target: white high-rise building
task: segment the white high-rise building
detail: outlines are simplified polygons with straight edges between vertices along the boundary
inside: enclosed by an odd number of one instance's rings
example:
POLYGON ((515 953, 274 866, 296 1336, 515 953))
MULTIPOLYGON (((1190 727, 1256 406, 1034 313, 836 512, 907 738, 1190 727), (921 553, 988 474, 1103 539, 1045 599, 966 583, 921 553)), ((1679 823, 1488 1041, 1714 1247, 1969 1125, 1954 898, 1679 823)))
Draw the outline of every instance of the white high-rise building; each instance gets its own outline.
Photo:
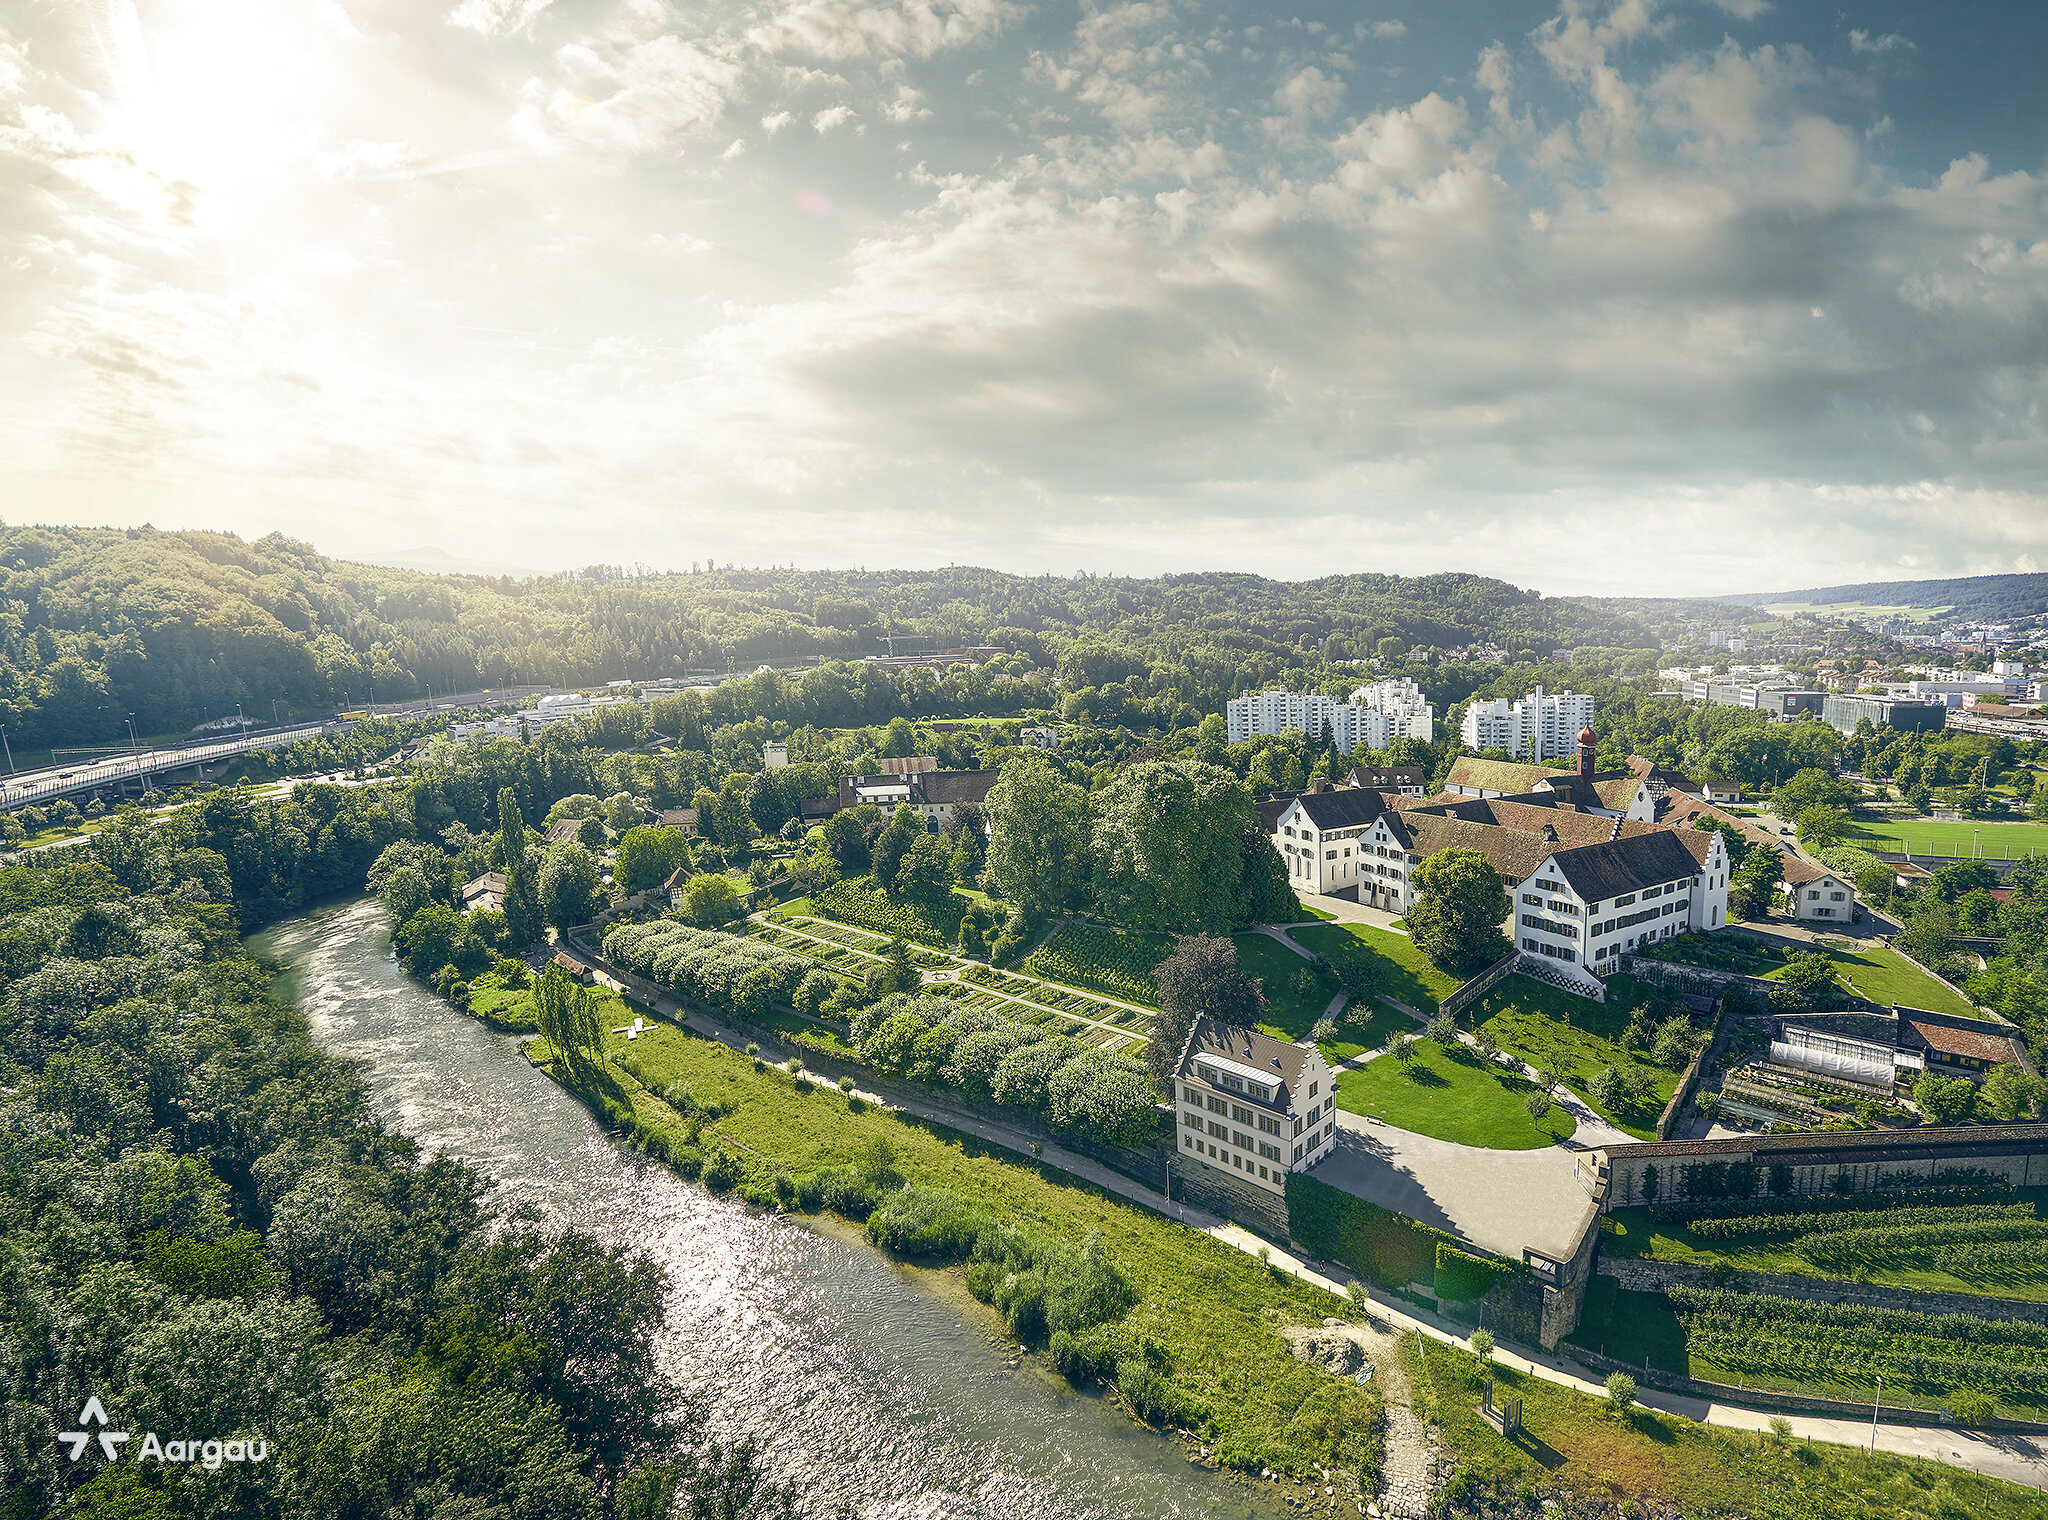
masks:
POLYGON ((1358 748, 1383 749, 1392 737, 1407 736, 1429 741, 1433 736, 1433 709, 1411 680, 1386 680, 1354 691, 1350 703, 1320 694, 1270 690, 1238 697, 1225 704, 1228 742, 1238 744, 1253 736, 1277 734, 1292 728, 1317 741, 1327 736, 1340 753, 1349 754, 1358 748))
POLYGON ((1530 696, 1515 702, 1509 699, 1474 700, 1465 713, 1462 729, 1463 744, 1475 751, 1498 747, 1516 758, 1537 761, 1576 752, 1579 732, 1593 723, 1594 698, 1569 692, 1549 696, 1539 685, 1530 696))

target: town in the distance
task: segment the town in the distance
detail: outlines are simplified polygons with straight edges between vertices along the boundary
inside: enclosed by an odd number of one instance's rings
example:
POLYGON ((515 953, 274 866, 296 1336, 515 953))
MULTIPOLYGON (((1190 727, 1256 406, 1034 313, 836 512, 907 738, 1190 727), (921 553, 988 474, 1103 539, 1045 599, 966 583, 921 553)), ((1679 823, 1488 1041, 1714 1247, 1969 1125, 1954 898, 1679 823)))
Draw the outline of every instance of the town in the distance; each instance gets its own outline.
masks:
MULTIPOLYGON (((0 527, 14 617, 2 640, 6 1206, 13 1405, 55 1412, 4 1457, 24 1514, 270 1513, 288 1488, 317 1512, 492 1513, 797 1515, 835 1469, 865 1505, 899 1500, 889 1474, 827 1451, 826 1427, 902 1441, 945 1385, 804 1375, 728 1340, 791 1294, 819 1307, 789 1334, 883 1368, 957 1362, 1016 1428, 1047 1428, 1175 1513, 1403 1516, 2038 1516, 2048 1385, 2048 576, 1703 600, 1548 598, 1475 577, 1010 578, 993 572, 587 571, 524 581, 351 565, 282 537, 0 527), (837 1288, 773 1277, 813 1261, 954 1273, 971 1336, 904 1314, 831 1310, 837 1288), (551 1224, 521 1189, 601 1139, 630 1199, 659 1174, 689 1225, 639 1228, 609 1204, 551 1224), (478 1443, 434 1490, 376 1432, 439 1410, 478 1443), (266 1455, 186 1464, 91 1455, 103 1422, 165 1441, 266 1455), (406 1136, 475 1122, 493 1082, 515 1094, 460 1155, 406 1136), (34 624, 110 585, 125 626, 34 624), (707 1394, 691 1353, 744 1363, 707 1394)), ((896 1275, 866 1295, 943 1291, 896 1275)))

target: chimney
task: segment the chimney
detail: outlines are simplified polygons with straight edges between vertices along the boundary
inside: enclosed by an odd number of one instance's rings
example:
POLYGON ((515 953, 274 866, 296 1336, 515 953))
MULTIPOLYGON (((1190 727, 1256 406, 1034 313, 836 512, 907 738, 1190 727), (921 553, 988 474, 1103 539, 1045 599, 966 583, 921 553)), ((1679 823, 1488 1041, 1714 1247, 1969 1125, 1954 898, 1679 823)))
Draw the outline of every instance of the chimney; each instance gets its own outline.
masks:
POLYGON ((1318 778, 1312 783, 1311 791, 1317 794, 1325 793, 1331 790, 1331 785, 1327 778, 1318 778))

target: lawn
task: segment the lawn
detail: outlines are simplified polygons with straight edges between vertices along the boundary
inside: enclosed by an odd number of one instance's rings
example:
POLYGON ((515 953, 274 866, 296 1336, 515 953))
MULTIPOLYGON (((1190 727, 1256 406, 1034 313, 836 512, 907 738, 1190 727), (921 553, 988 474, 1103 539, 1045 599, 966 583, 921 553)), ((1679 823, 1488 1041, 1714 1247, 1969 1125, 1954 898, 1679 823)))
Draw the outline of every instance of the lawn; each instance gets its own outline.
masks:
POLYGON ((1905 820, 1858 817, 1849 824, 1843 843, 1865 848, 1970 859, 1973 854, 1992 859, 2026 859, 2037 850, 2048 850, 2048 825, 2033 823, 1981 823, 1922 820, 1905 820))
POLYGON ((470 1010, 495 1027, 516 1032, 533 1032, 539 1028, 533 1009, 531 988, 513 992, 499 986, 471 985, 470 1010))
POLYGON ((1353 923, 1312 926, 1291 931, 1292 937, 1305 947, 1332 958, 1363 952, 1377 960, 1376 992, 1404 1002, 1426 1014, 1434 1012, 1439 1001, 1462 985, 1462 980, 1438 969, 1407 935, 1367 925, 1353 923))
MULTIPOLYGON (((1516 1493, 1554 1488, 1581 1496, 1608 1513, 1618 1498, 1660 1502, 1660 1512, 1835 1520, 2029 1520, 2042 1514, 2039 1493, 1934 1461, 1883 1454, 1867 1456, 1854 1447, 1787 1441, 1710 1426, 1637 1406, 1624 1416, 1597 1399, 1497 1364, 1489 1371, 1470 1353, 1431 1344, 1425 1352, 1411 1335, 1403 1345, 1415 1386, 1417 1412, 1434 1414, 1468 1491, 1458 1513, 1480 1513, 1478 1494, 1490 1489, 1499 1495, 1498 1513, 1522 1513, 1516 1493), (1497 1400, 1511 1396, 1522 1401, 1524 1430, 1519 1440, 1504 1439, 1478 1413, 1481 1388, 1490 1375, 1497 1400)), ((1597 1279, 1588 1299, 1589 1312, 1600 1289, 1597 1279)))
MULTIPOLYGON (((1886 946, 1858 952, 1832 950, 1828 952, 1843 978, 1857 994, 1885 1008, 1897 1003, 1910 1007, 1979 1017, 1976 1007, 1900 953, 1886 946)), ((1782 966, 1764 974, 1767 979, 1781 979, 1786 968, 1782 966)))
POLYGON ((1632 979, 1617 978, 1607 1003, 1592 1003, 1518 974, 1509 976, 1464 1011, 1462 1022, 1475 1032, 1485 1027, 1501 1047, 1535 1068, 1552 1070, 1605 1118, 1641 1140, 1654 1138, 1656 1120, 1676 1089, 1681 1073, 1637 1059, 1618 1044, 1635 1003, 1632 979), (1655 1098, 1644 1110, 1623 1113, 1602 1108, 1588 1096, 1592 1078, 1605 1066, 1625 1067, 1633 1063, 1648 1075, 1655 1098))
POLYGON ((1415 1059, 1407 1066, 1387 1055, 1337 1077, 1338 1106, 1349 1112, 1382 1120, 1393 1127, 1468 1146, 1512 1150, 1537 1149, 1571 1137, 1577 1126, 1567 1111, 1553 1106, 1540 1125, 1533 1122, 1523 1105, 1534 1084, 1500 1066, 1486 1066, 1476 1054, 1461 1047, 1462 1055, 1454 1058, 1427 1040, 1417 1042, 1415 1059))
POLYGON ((1241 966, 1251 976, 1261 982, 1267 1002, 1266 1017, 1258 1027, 1267 1034, 1293 1042, 1308 1036, 1338 989, 1316 977, 1309 960, 1264 934, 1250 933, 1234 936, 1241 966), (1297 991, 1293 983, 1303 971, 1305 991, 1297 991))
MULTIPOLYGON (((1376 1393, 1296 1361, 1278 1331, 1280 1324, 1318 1324, 1324 1316, 1346 1312, 1341 1300, 1263 1267, 1256 1259, 1177 1223, 936 1126, 923 1125, 757 1064, 729 1048, 664 1023, 626 1048, 618 1036, 606 1037, 611 1052, 625 1055, 653 1087, 687 1082, 699 1100, 736 1105, 733 1112, 703 1127, 706 1142, 730 1148, 755 1174, 795 1176, 817 1168, 856 1163, 876 1138, 894 1148, 889 1170, 906 1182, 954 1190, 1007 1219, 1035 1225, 1074 1245, 1093 1239, 1134 1285, 1140 1301, 1121 1324, 1133 1347, 1143 1347, 1158 1369, 1207 1406, 1216 1427, 1215 1442, 1252 1466, 1305 1473, 1311 1461, 1369 1468, 1376 1463, 1376 1393)), ((639 1116, 681 1138, 679 1117, 668 1105, 621 1073, 639 1116)))
POLYGON ((1396 1032, 1419 1033, 1421 1026, 1415 1018, 1383 1002, 1374 1001, 1366 1004, 1349 1004, 1339 1018, 1341 1038, 1321 1044, 1320 1048, 1326 1059, 1334 1065, 1368 1051, 1382 1048, 1396 1032), (1360 1013, 1364 1015, 1364 1022, 1357 1022, 1360 1013))

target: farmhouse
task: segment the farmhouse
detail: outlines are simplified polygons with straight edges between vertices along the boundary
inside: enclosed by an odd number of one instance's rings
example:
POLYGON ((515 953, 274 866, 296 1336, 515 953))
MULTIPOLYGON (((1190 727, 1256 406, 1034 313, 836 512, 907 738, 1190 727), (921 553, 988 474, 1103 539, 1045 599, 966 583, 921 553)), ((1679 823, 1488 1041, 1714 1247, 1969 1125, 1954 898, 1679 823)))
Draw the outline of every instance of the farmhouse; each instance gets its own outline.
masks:
POLYGON ((1787 854, 1783 861, 1783 888, 1791 914, 1797 921, 1848 922, 1858 916, 1854 882, 1802 857, 1787 854))

